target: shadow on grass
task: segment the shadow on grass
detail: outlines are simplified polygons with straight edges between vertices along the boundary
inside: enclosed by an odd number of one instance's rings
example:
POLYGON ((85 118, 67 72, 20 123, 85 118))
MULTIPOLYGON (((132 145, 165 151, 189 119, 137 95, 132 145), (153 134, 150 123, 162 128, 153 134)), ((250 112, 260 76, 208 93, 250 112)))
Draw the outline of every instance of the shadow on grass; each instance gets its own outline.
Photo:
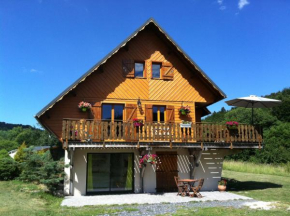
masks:
POLYGON ((271 183, 269 182, 243 181, 238 181, 234 179, 228 179, 224 178, 226 179, 228 183, 227 184, 227 191, 235 191, 252 190, 259 190, 273 188, 282 188, 283 186, 283 185, 271 183))

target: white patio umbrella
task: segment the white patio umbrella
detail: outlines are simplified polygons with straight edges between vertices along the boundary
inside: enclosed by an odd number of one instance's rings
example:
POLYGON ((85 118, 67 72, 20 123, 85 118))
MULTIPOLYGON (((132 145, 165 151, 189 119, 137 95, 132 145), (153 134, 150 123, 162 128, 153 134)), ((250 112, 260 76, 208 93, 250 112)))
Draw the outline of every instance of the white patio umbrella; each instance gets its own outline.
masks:
POLYGON ((271 99, 262 97, 259 97, 255 95, 249 95, 251 96, 238 98, 232 100, 226 101, 225 101, 228 105, 233 106, 249 108, 252 108, 252 125, 253 123, 253 108, 270 108, 278 105, 282 103, 282 101, 280 100, 271 99))

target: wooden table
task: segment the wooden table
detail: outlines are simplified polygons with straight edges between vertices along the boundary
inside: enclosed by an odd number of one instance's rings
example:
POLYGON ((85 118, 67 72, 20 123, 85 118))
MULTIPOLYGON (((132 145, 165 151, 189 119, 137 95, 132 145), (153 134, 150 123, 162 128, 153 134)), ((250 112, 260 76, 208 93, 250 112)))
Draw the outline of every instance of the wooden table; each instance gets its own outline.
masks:
POLYGON ((200 181, 197 179, 181 179, 177 181, 183 183, 187 186, 187 190, 186 195, 190 196, 189 195, 189 194, 191 187, 195 182, 200 181))

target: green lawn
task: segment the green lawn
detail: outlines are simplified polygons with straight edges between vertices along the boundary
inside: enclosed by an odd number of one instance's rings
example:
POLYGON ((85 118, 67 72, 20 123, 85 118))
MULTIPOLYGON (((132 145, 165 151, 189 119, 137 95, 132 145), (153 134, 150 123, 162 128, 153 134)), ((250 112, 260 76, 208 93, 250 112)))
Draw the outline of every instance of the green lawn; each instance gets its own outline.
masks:
MULTIPOLYGON (((248 196, 258 200, 267 201, 273 201, 277 202, 277 209, 268 211, 262 210, 251 210, 247 208, 240 209, 220 207, 219 208, 179 209, 175 215, 192 215, 196 214, 201 215, 274 215, 290 215, 290 211, 285 210, 290 207, 290 177, 237 172, 225 170, 222 175, 230 180, 228 185, 229 191, 242 195, 248 196)), ((127 205, 121 206, 121 209, 114 206, 88 206, 79 208, 65 207, 61 207, 60 204, 63 198, 57 198, 45 193, 42 188, 33 184, 28 184, 17 181, 0 181, 0 215, 11 215, 15 216, 24 215, 51 215, 55 216, 60 215, 89 215, 112 214, 122 211, 136 211, 136 215, 139 215, 135 205, 127 205)))

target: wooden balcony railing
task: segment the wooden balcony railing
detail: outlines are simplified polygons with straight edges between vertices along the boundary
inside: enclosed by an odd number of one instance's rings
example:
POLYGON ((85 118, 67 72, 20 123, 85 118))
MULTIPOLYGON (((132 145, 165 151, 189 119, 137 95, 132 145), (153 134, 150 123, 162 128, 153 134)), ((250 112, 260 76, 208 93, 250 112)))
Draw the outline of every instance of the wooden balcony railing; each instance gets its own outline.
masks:
POLYGON ((232 142, 241 143, 262 143, 262 131, 260 127, 249 125, 239 124, 236 130, 229 130, 226 125, 222 125, 206 123, 193 123, 186 125, 182 125, 179 123, 149 123, 145 122, 143 126, 135 127, 132 122, 111 122, 82 119, 64 119, 62 127, 62 137, 63 141, 94 142, 110 141, 115 142, 172 142, 183 143, 185 142, 190 143, 199 142, 234 143, 232 142))

